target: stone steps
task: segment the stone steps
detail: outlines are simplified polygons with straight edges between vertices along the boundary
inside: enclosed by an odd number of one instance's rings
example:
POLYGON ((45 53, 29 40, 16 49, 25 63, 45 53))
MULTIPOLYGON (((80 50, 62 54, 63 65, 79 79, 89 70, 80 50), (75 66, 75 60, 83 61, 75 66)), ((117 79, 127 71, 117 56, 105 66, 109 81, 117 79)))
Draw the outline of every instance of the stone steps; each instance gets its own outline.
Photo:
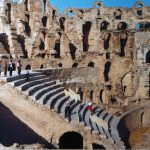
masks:
MULTIPOLYGON (((50 78, 45 75, 32 73, 30 78, 30 82, 25 82, 25 76, 23 75, 21 76, 8 78, 6 81, 8 81, 19 90, 23 92, 34 100, 50 109, 53 109, 64 118, 68 117, 66 111, 67 113, 67 103, 66 103, 70 97, 71 96, 65 95, 64 88, 61 83, 57 83, 56 81, 51 81, 50 78)), ((93 114, 96 118, 101 120, 108 124, 108 128, 107 129, 103 126, 97 122, 93 121, 91 118, 91 113, 88 109, 88 104, 77 100, 72 99, 70 103, 70 115, 69 119, 71 123, 80 123, 84 125, 85 129, 89 130, 93 133, 101 135, 99 136, 103 138, 104 138, 114 143, 114 141, 119 141, 117 134, 116 137, 112 137, 112 132, 114 136, 115 135, 115 131, 113 128, 116 117, 113 116, 107 113, 106 111, 99 107, 95 105, 93 107, 93 114)))

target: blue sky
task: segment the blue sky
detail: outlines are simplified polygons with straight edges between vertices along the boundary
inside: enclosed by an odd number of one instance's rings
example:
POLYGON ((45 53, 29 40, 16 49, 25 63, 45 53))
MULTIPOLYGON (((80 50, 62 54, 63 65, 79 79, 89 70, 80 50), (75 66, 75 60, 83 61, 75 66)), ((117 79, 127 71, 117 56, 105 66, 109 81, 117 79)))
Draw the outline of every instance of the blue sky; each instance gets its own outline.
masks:
MULTIPOLYGON (((51 5, 57 7, 60 12, 63 12, 65 8, 69 7, 78 8, 88 8, 92 7, 92 6, 95 1, 96 0, 50 0, 51 5)), ((132 7, 136 1, 137 0, 101 0, 105 5, 109 7, 110 6, 119 6, 128 7, 132 7)), ((146 5, 150 6, 150 0, 143 0, 143 1, 146 5)))

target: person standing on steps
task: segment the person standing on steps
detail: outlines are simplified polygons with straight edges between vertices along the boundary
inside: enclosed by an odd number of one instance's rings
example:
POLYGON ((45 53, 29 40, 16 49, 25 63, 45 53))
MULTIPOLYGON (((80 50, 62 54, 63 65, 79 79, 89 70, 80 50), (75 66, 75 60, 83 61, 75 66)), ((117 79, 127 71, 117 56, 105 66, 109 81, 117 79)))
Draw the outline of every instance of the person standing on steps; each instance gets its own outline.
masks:
POLYGON ((70 108, 71 104, 71 100, 70 97, 66 103, 65 115, 66 119, 67 117, 69 122, 71 121, 71 109, 70 108))
POLYGON ((9 63, 8 67, 9 75, 12 76, 12 74, 14 67, 13 69, 13 64, 12 59, 9 63))
POLYGON ((31 67, 32 66, 28 65, 26 67, 26 82, 29 82, 30 80, 29 76, 30 76, 29 70, 30 72, 31 67))
POLYGON ((7 61, 5 61, 4 68, 4 76, 7 76, 8 65, 7 61))
POLYGON ((92 117, 93 115, 93 107, 92 102, 88 102, 87 110, 88 109, 90 112, 92 117))
POLYGON ((22 66, 21 61, 20 59, 17 63, 17 65, 18 75, 21 75, 21 68, 22 66))

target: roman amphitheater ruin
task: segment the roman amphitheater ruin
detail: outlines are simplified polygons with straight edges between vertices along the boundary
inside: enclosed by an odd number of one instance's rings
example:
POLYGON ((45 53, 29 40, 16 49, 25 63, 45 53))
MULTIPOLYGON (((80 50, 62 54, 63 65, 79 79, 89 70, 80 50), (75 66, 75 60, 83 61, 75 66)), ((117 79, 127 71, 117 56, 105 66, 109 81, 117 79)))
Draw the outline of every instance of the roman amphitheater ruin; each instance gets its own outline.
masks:
POLYGON ((67 148, 74 149, 105 149, 150 148, 150 7, 146 6, 141 0, 138 0, 132 8, 114 7, 108 7, 100 1, 96 1, 90 9, 78 8, 68 8, 61 15, 56 8, 52 7, 48 0, 18 0, 16 3, 9 0, 1 0, 0 15, 0 56, 2 65, 11 58, 15 64, 20 59, 22 64, 22 71, 27 65, 31 65, 32 71, 30 71, 30 81, 26 83, 26 76, 23 74, 4 77, 2 74, 0 80, 0 147, 11 148, 50 148, 63 149, 67 148), (69 98, 71 100, 69 122, 67 115, 67 103, 69 98), (93 104, 92 115, 88 108, 90 100, 93 104))

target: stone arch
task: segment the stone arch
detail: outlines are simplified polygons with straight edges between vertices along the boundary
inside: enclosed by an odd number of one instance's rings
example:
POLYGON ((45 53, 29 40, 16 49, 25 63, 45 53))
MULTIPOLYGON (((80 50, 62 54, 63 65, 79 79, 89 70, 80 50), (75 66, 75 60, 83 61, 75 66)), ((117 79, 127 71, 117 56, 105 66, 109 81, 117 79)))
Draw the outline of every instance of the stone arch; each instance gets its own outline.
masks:
POLYGON ((142 18, 143 10, 143 4, 141 3, 137 3, 136 5, 137 13, 136 11, 138 18, 142 18))
POLYGON ((65 29, 65 24, 64 26, 65 21, 65 17, 61 17, 59 20, 60 25, 60 29, 64 31, 65 29))
POLYGON ((89 92, 90 100, 93 100, 93 95, 94 91, 92 90, 89 92))
POLYGON ((127 42, 128 38, 128 34, 123 33, 122 35, 121 33, 120 40, 120 50, 121 50, 120 54, 121 58, 123 56, 125 56, 125 49, 127 42))
POLYGON ((104 69, 104 73, 103 71, 105 82, 109 81, 109 75, 111 64, 110 60, 109 62, 108 60, 105 64, 104 69))
POLYGON ((59 67, 63 67, 63 64, 61 63, 58 64, 59 67))
POLYGON ((106 149, 103 145, 95 143, 92 143, 92 148, 95 149, 106 149))
POLYGON ((106 59, 110 59, 110 52, 106 52, 106 59))
POLYGON ((25 0, 24 2, 25 10, 28 11, 28 0, 25 0))
POLYGON ((111 34, 109 33, 108 33, 104 35, 104 49, 109 49, 110 45, 109 43, 111 38, 111 34))
POLYGON ((76 51, 77 49, 74 44, 70 43, 69 42, 69 47, 72 60, 75 60, 76 56, 76 51))
POLYGON ((47 21, 48 17, 47 16, 43 16, 42 19, 43 28, 44 27, 48 26, 47 25, 47 21))
POLYGON ((88 21, 84 23, 82 27, 83 39, 83 52, 88 52, 89 46, 89 34, 91 29, 92 23, 93 22, 88 21))
POLYGON ((52 14, 52 18, 53 20, 56 16, 56 11, 57 10, 53 9, 52 14))
POLYGON ((103 30, 107 30, 109 25, 109 22, 105 21, 102 21, 101 23, 100 30, 102 31, 103 30))
POLYGON ((116 9, 116 11, 114 13, 114 18, 117 19, 121 20, 122 15, 122 11, 120 9, 116 9))
POLYGON ((141 124, 145 123, 144 122, 144 112, 142 112, 141 115, 141 124))
POLYGON ((117 30, 126 30, 128 27, 127 23, 125 22, 119 22, 117 26, 117 30))
POLYGON ((146 55, 146 63, 150 63, 150 50, 149 50, 146 55))
POLYGON ((83 137, 80 133, 72 131, 71 132, 67 132, 62 135, 59 140, 59 149, 83 149, 83 137))
POLYGON ((73 10, 69 10, 67 13, 67 16, 71 18, 73 18, 73 10))
POLYGON ((94 3, 93 8, 100 9, 103 5, 103 3, 99 1, 98 1, 94 3))
POLYGON ((44 50, 45 48, 45 39, 46 33, 44 32, 40 32, 39 37, 39 48, 40 50, 44 50))
POLYGON ((12 12, 11 8, 11 6, 12 8, 11 3, 8 3, 6 4, 7 8, 6 6, 7 19, 7 23, 10 24, 11 22, 11 10, 12 12))
POLYGON ((94 62, 90 61, 92 62, 89 62, 88 67, 94 67, 94 62))
POLYGON ((72 66, 73 68, 74 66, 74 68, 78 66, 78 63, 74 63, 72 66))
POLYGON ((25 19, 24 24, 25 28, 25 32, 29 37, 31 33, 31 29, 29 23, 30 19, 30 15, 29 14, 25 14, 25 19))

